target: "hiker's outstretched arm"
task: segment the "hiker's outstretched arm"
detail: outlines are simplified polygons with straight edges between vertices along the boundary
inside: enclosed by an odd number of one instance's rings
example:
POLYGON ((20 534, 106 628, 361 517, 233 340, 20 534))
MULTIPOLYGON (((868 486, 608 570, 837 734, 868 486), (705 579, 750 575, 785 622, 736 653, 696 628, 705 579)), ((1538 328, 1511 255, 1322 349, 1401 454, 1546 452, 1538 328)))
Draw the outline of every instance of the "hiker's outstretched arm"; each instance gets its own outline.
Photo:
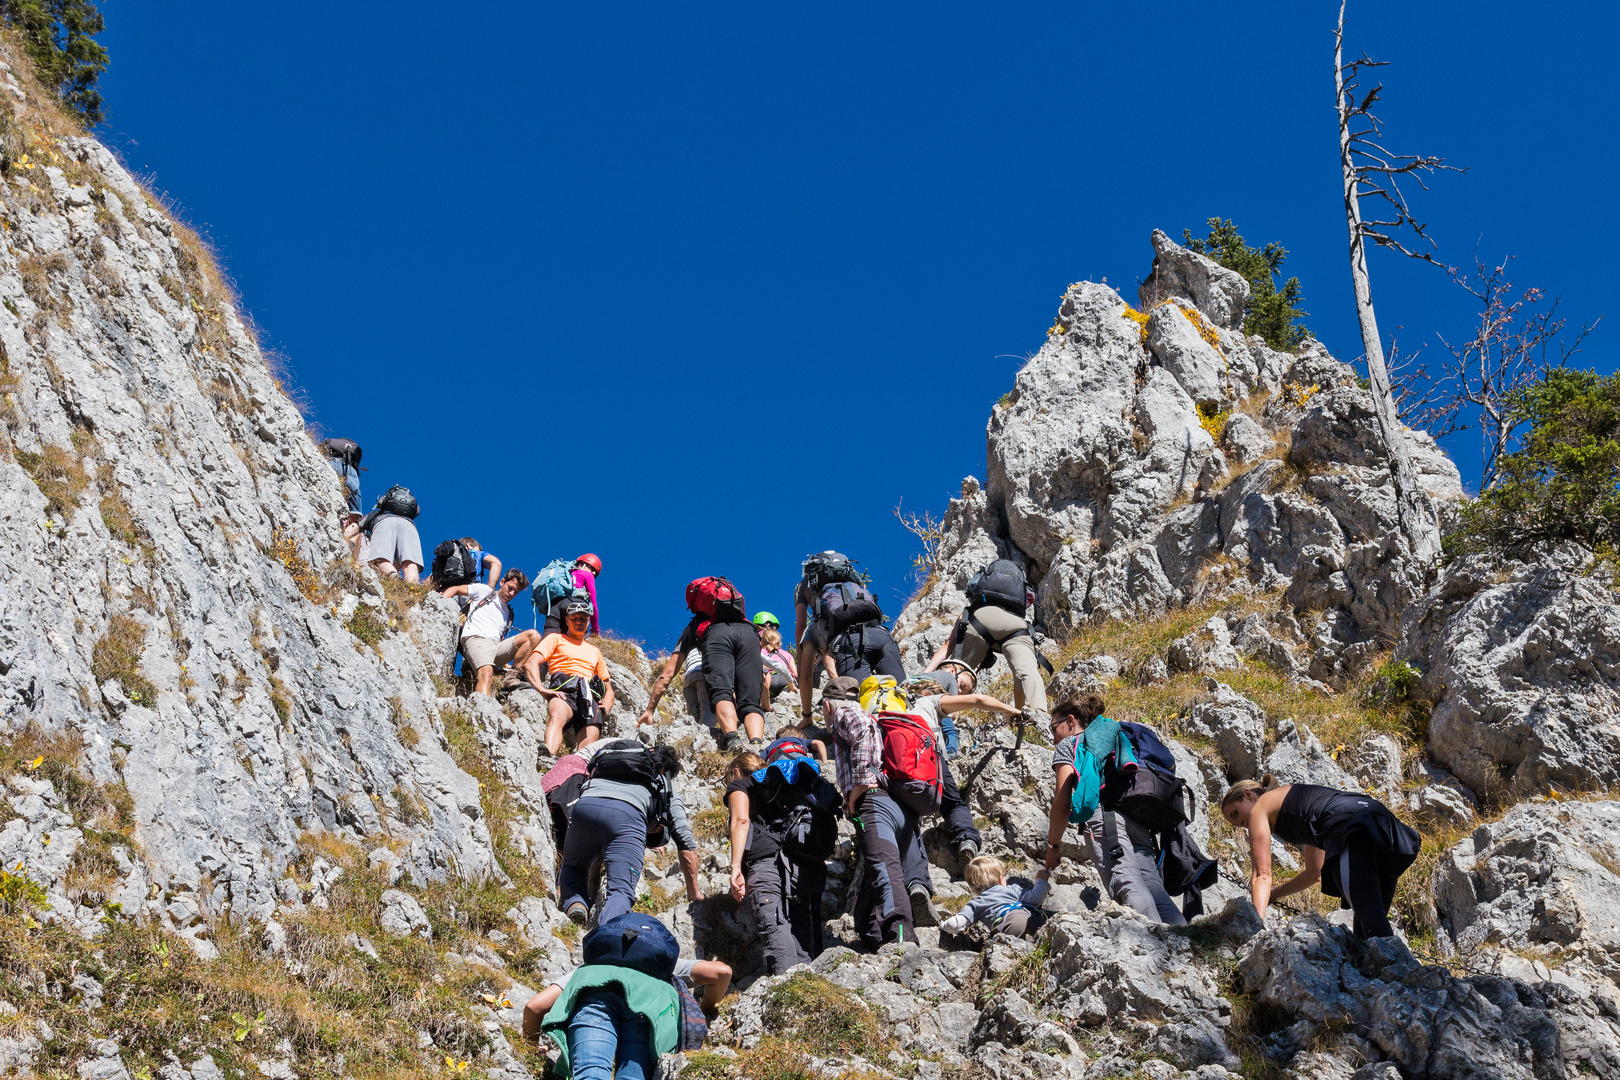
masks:
POLYGON ((1302 891, 1319 882, 1326 854, 1324 850, 1307 844, 1302 850, 1303 869, 1297 875, 1272 889, 1270 896, 1271 902, 1302 891))
POLYGON ((946 657, 951 644, 951 637, 948 635, 946 639, 935 652, 924 670, 927 672, 937 670, 941 663, 942 664, 946 657))
POLYGON ((468 585, 458 585, 449 587, 443 590, 440 595, 451 598, 465 596, 468 594, 468 585))
POLYGON ((940 698, 939 709, 942 714, 973 708, 983 709, 1007 716, 1017 716, 1021 710, 1014 706, 1005 703, 991 696, 983 694, 945 695, 940 698))
POLYGON ((500 582, 503 569, 501 561, 494 554, 485 553, 484 558, 484 562, 489 571, 489 580, 492 582, 500 582))
POLYGON ((1050 808, 1044 866, 1049 871, 1057 868, 1061 860, 1060 844, 1068 823, 1068 807, 1071 791, 1077 780, 1077 775, 1072 765, 1061 764, 1056 767, 1056 780, 1054 798, 1050 808))
POLYGON ((733 899, 740 901, 745 898, 747 889, 743 868, 743 857, 746 851, 751 823, 749 812, 749 801, 747 793, 742 791, 733 791, 727 797, 726 801, 731 814, 730 827, 731 858, 730 862, 731 892, 733 899))
POLYGON ((686 655, 685 651, 671 654, 651 689, 649 703, 637 722, 643 726, 651 722, 658 704, 674 677, 676 671, 686 655))

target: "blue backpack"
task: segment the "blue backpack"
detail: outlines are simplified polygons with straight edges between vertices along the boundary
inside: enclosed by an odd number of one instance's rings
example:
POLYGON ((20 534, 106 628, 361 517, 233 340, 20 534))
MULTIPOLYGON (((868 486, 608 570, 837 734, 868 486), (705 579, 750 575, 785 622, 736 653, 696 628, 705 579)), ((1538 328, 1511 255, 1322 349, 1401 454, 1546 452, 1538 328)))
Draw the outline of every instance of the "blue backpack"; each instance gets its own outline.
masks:
POLYGON ((562 559, 556 559, 546 564, 536 575, 531 584, 531 597, 535 610, 537 622, 549 614, 555 605, 573 594, 575 587, 572 571, 573 563, 562 559))
POLYGON ((672 981, 679 956, 679 944, 666 926, 654 917, 639 912, 629 912, 599 926, 588 934, 582 943, 584 964, 604 964, 631 968, 649 976, 665 981, 672 981))

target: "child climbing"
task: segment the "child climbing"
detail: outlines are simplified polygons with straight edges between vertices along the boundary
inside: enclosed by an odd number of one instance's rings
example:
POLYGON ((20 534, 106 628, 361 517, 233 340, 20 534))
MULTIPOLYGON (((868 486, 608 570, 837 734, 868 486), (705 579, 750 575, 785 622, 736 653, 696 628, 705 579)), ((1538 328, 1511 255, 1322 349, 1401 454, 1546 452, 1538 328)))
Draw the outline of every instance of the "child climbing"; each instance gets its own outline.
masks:
POLYGON ((1006 933, 1014 936, 1031 937, 1047 919, 1040 907, 1050 888, 1049 871, 1041 870, 1033 886, 1027 889, 1007 883, 1005 865, 998 859, 988 856, 977 856, 968 863, 963 876, 976 895, 960 912, 942 922, 942 930, 960 934, 976 921, 984 921, 994 933, 1006 933))

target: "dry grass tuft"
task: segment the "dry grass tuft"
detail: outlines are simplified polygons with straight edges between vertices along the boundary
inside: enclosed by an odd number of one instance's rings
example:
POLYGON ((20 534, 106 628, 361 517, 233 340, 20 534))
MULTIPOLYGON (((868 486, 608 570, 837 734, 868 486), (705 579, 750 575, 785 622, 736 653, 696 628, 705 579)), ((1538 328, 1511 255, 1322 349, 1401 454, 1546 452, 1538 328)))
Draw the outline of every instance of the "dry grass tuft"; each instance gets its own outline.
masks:
POLYGON ((15 452, 16 461, 30 477, 47 500, 49 512, 65 518, 80 506, 80 499, 89 479, 78 454, 67 448, 55 445, 47 445, 38 454, 19 450, 15 452))
POLYGON ((296 587, 311 603, 319 604, 323 601, 326 591, 324 585, 300 551, 295 538, 278 530, 273 533, 271 553, 286 569, 296 587))
POLYGON ((112 679, 118 681, 132 702, 149 706, 156 705, 157 689, 139 672, 140 660, 143 653, 146 629, 130 615, 113 615, 104 636, 96 642, 92 654, 92 674, 98 683, 112 679))

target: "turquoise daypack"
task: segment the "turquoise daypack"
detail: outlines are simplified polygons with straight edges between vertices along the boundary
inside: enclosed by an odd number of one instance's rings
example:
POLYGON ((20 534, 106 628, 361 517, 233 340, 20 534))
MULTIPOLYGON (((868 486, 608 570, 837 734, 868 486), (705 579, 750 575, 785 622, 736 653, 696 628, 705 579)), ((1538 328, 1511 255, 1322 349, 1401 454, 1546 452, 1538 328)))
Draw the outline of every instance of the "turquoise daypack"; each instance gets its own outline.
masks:
POLYGON ((1076 782, 1067 819, 1072 823, 1082 823, 1090 819, 1099 809, 1104 762, 1112 755, 1115 759, 1115 767, 1137 766, 1138 760, 1131 740, 1118 722, 1104 717, 1097 717, 1077 739, 1072 764, 1076 773, 1076 782))

